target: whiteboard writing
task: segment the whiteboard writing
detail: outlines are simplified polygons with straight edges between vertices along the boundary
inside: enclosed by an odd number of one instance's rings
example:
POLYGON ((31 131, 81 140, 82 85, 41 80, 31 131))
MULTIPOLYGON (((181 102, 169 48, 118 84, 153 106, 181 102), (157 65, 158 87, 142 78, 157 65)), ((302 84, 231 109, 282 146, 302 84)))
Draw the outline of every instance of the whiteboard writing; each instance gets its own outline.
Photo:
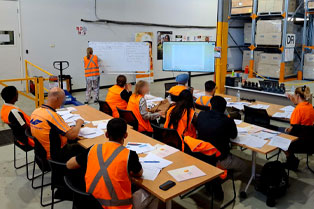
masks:
POLYGON ((136 73, 136 71, 140 71, 149 72, 150 68, 149 48, 149 44, 144 42, 89 42, 89 47, 92 47, 94 54, 98 56, 98 59, 100 70, 109 73, 119 73, 123 72, 130 73, 136 73))

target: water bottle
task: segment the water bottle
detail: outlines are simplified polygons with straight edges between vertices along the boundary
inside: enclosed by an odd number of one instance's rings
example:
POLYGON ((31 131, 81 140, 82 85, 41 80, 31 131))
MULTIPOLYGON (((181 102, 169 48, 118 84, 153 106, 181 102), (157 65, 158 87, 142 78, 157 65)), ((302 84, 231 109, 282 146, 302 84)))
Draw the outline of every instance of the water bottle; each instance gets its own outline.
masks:
POLYGON ((237 98, 237 102, 240 102, 241 101, 241 97, 240 90, 238 90, 236 96, 237 98))
POLYGON ((170 93, 167 97, 167 99, 169 102, 170 104, 171 102, 171 98, 170 93))

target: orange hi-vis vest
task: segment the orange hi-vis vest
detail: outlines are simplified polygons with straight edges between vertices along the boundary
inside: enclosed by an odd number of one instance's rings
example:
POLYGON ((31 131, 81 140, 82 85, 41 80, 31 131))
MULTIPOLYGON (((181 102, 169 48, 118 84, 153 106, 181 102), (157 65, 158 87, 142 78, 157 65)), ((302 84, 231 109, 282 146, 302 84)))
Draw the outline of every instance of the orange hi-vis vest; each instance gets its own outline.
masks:
MULTIPOLYGON (((215 155, 215 157, 219 157, 221 154, 219 150, 214 146, 211 143, 203 141, 203 140, 196 139, 189 136, 185 136, 187 137, 184 137, 184 141, 191 150, 193 152, 199 152, 203 154, 208 156, 212 156, 215 155)), ((221 169, 225 172, 219 176, 222 179, 226 179, 227 177, 227 170, 221 169)))
POLYGON ((119 118, 119 114, 117 110, 117 107, 124 110, 127 109, 127 105, 128 105, 126 101, 122 99, 120 95, 124 88, 117 85, 115 85, 110 88, 109 89, 106 98, 106 102, 108 103, 111 108, 112 112, 112 116, 115 118, 119 118))
POLYGON ((88 60, 86 56, 84 58, 85 77, 98 76, 100 75, 98 61, 98 57, 96 55, 92 55, 89 60, 88 60))
POLYGON ((132 111, 136 118, 137 118, 138 122, 138 131, 141 132, 145 132, 143 131, 149 132, 153 132, 153 130, 150 124, 150 122, 149 120, 145 120, 140 113, 139 105, 140 101, 143 97, 144 96, 140 95, 132 94, 130 98, 128 103, 127 110, 128 110, 132 111))
MULTIPOLYGON (((187 116, 187 112, 185 111, 182 117, 179 121, 177 131, 179 135, 181 138, 182 139, 182 136, 189 136, 195 138, 196 138, 196 130, 192 122, 195 112, 193 109, 191 109, 190 114, 190 119, 188 127, 187 126, 187 122, 188 118, 187 116)), ((169 127, 170 117, 172 111, 175 107, 175 105, 168 109, 166 116, 166 121, 164 124, 164 128, 169 128, 173 129, 173 125, 170 126, 172 127, 169 127)), ((184 144, 183 139, 182 142, 182 151, 184 151, 184 144)))
POLYGON ((199 105, 211 107, 210 101, 212 97, 210 96, 203 96, 199 97, 196 101, 196 104, 200 104, 199 105))
MULTIPOLYGON (((16 109, 21 113, 22 113, 23 117, 24 117, 25 123, 29 128, 30 124, 30 116, 29 116, 23 111, 19 108, 13 105, 8 104, 4 103, 1 110, 1 120, 5 123, 9 125, 10 125, 9 116, 11 110, 16 109)), ((34 147, 34 141, 30 138, 28 138, 28 144, 33 147, 34 147)), ((24 145, 23 143, 19 141, 20 144, 23 145, 24 145)), ((19 140, 18 138, 17 140, 19 140)))
POLYGON ((129 177, 128 168, 128 162, 130 151, 121 145, 115 142, 107 142, 103 144, 94 145, 89 152, 88 157, 87 167, 85 177, 86 187, 86 191, 94 196, 102 206, 105 209, 132 209, 132 199, 131 182, 129 177))
POLYGON ((182 91, 187 89, 188 87, 180 85, 176 85, 178 86, 174 86, 167 92, 170 93, 171 95, 178 96, 179 96, 182 91))

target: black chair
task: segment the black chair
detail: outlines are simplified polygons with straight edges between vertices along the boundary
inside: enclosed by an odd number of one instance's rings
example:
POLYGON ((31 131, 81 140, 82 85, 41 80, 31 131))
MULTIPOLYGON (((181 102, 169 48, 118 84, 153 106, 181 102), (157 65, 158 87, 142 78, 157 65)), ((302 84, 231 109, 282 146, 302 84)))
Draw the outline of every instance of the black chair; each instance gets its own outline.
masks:
POLYGON ((244 112, 245 116, 244 118, 244 122, 252 124, 266 128, 273 130, 278 131, 278 127, 274 126, 270 124, 270 118, 266 110, 264 109, 257 109, 246 106, 244 106, 244 112))
POLYGON ((133 112, 128 110, 123 110, 117 107, 117 109, 119 113, 120 118, 124 119, 127 123, 128 124, 132 126, 134 130, 138 131, 138 121, 133 112))
POLYGON ((163 143, 178 149, 181 150, 182 150, 182 141, 177 131, 173 129, 163 128, 157 125, 153 124, 151 124, 152 127, 154 131, 153 134, 153 138, 163 143))
POLYGON ((103 112, 111 116, 112 116, 112 110, 108 103, 105 101, 98 100, 99 106, 99 111, 103 112))
MULTIPOLYGON (((33 177, 30 177, 29 174, 29 165, 33 163, 34 163, 34 161, 30 162, 28 162, 28 152, 29 152, 35 149, 31 146, 27 144, 21 144, 18 140, 13 131, 12 127, 9 125, 12 131, 14 139, 14 167, 15 169, 19 169, 25 167, 26 167, 26 176, 28 180, 32 180, 33 177), (22 150, 25 154, 26 157, 25 164, 18 166, 17 167, 16 158, 16 147, 17 147, 22 150)), ((28 137, 25 134, 26 138, 28 137)))
MULTIPOLYGON (((57 201, 55 201, 55 197, 54 194, 56 189, 64 189, 62 190, 68 189, 66 185, 65 186, 64 178, 66 170, 66 163, 57 162, 52 160, 48 160, 51 171, 51 193, 52 191, 51 200, 51 209, 53 209, 54 205, 55 204, 64 201, 64 199, 61 199, 57 201)), ((49 205, 48 203, 47 205, 49 205)))
POLYGON ((195 103, 195 108, 203 111, 210 111, 210 107, 208 106, 202 105, 195 103))
POLYGON ((298 144, 296 150, 295 149, 294 153, 302 154, 306 154, 307 155, 307 159, 306 164, 309 170, 313 173, 314 173, 314 169, 311 168, 309 164, 309 157, 314 154, 314 126, 307 126, 297 125, 293 125, 293 127, 290 133, 290 135, 297 136, 299 139, 291 144, 290 146, 294 146, 294 144, 298 144), (301 146, 301 150, 300 148, 301 146))
POLYGON ((85 192, 85 188, 79 188, 73 185, 79 185, 72 182, 70 177, 66 176, 64 176, 64 181, 66 185, 73 193, 73 204, 72 209, 84 209, 89 208, 98 209, 102 209, 102 207, 99 203, 93 196, 94 195, 85 192))
POLYGON ((47 154, 45 149, 43 147, 35 137, 31 135, 30 129, 26 129, 25 132, 26 136, 27 136, 33 139, 35 143, 34 152, 35 154, 34 159, 34 163, 32 176, 32 188, 35 189, 41 189, 41 193, 40 202, 41 206, 44 207, 51 205, 53 204, 51 203, 44 203, 43 201, 43 197, 44 187, 49 186, 52 184, 50 183, 44 184, 44 175, 51 171, 47 158, 47 154), (39 178, 37 177, 41 177, 41 180, 40 185, 36 186, 35 185, 35 179, 39 178), (35 176, 35 173, 36 165, 38 166, 41 172, 39 175, 35 176))
POLYGON ((233 107, 227 107, 226 109, 230 116, 230 118, 234 119, 241 120, 241 115, 239 110, 233 107))
POLYGON ((165 97, 166 99, 169 95, 170 94, 166 91, 169 91, 172 87, 177 85, 179 83, 175 82, 170 82, 168 83, 164 83, 165 91, 165 97))

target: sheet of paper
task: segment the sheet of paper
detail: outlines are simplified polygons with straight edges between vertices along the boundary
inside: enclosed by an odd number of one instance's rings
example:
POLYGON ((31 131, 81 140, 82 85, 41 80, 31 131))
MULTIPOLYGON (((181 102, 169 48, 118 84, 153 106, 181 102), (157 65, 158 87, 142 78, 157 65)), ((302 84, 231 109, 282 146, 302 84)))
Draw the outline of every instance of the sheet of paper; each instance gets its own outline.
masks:
POLYGON ((227 102, 231 101, 231 98, 224 97, 224 98, 227 102))
POLYGON ((237 126, 238 133, 248 133, 248 130, 246 128, 238 127, 237 126))
POLYGON ((195 178, 207 175, 204 172, 195 166, 193 165, 194 166, 190 166, 177 169, 168 171, 168 172, 175 180, 179 182, 195 178))
POLYGON ((86 138, 92 139, 90 138, 95 138, 104 134, 104 132, 103 131, 96 128, 85 127, 81 129, 79 133, 79 136, 86 138))
POLYGON ((274 146, 279 148, 285 151, 287 151, 291 143, 291 140, 287 139, 284 138, 279 136, 274 136, 276 137, 273 137, 270 141, 268 145, 274 146))
POLYGON ((265 130, 265 128, 253 125, 250 125, 246 127, 247 130, 249 134, 257 133, 257 132, 265 130))
POLYGON ((234 119, 235 124, 238 125, 242 123, 244 121, 240 120, 234 119))
POLYGON ((97 125, 97 129, 102 130, 106 130, 107 128, 107 123, 100 123, 97 125))
POLYGON ((281 118, 290 119, 291 117, 292 112, 279 112, 275 113, 272 117, 277 118, 281 118))
POLYGON ((138 154, 145 153, 145 152, 149 152, 155 149, 153 146, 148 143, 131 142, 128 142, 126 146, 129 150, 133 150, 134 151, 138 154))
POLYGON ((248 135, 244 134, 242 135, 237 135, 239 136, 235 139, 231 139, 230 141, 238 144, 245 145, 248 137, 246 136, 248 135))
POLYGON ((252 108, 259 109, 265 109, 269 108, 270 105, 256 104, 257 105, 253 105, 249 106, 252 108))
POLYGON ((166 157, 178 151, 179 151, 179 150, 170 146, 166 145, 162 145, 162 146, 157 147, 154 151, 150 152, 162 158, 166 157))
POLYGON ((262 148, 267 142, 267 140, 264 140, 259 138, 252 135, 248 135, 245 145, 252 147, 258 148, 262 148))
POLYGON ((295 108, 296 107, 290 106, 286 106, 286 107, 279 109, 286 112, 293 112, 295 108))
POLYGON ((71 112, 67 110, 63 110, 65 111, 57 111, 57 113, 61 116, 67 115, 71 114, 71 112))
POLYGON ((108 120, 102 120, 92 121, 92 125, 94 126, 98 126, 98 124, 103 123, 108 123, 109 122, 109 118, 108 120))
POLYGON ((152 153, 149 153, 146 157, 142 158, 140 158, 140 161, 143 167, 144 165, 146 166, 155 167, 161 169, 162 169, 172 164, 172 162, 168 160, 162 158, 152 153))
POLYGON ((278 135, 278 133, 273 133, 262 131, 255 133, 252 135, 261 139, 270 139, 278 135))
POLYGON ((194 93, 193 96, 198 99, 199 97, 204 96, 205 96, 205 92, 201 92, 197 93, 194 93))
POLYGON ((156 179, 159 174, 161 170, 161 169, 154 167, 152 167, 145 165, 143 167, 142 165, 143 171, 142 178, 148 180, 154 181, 156 179))

